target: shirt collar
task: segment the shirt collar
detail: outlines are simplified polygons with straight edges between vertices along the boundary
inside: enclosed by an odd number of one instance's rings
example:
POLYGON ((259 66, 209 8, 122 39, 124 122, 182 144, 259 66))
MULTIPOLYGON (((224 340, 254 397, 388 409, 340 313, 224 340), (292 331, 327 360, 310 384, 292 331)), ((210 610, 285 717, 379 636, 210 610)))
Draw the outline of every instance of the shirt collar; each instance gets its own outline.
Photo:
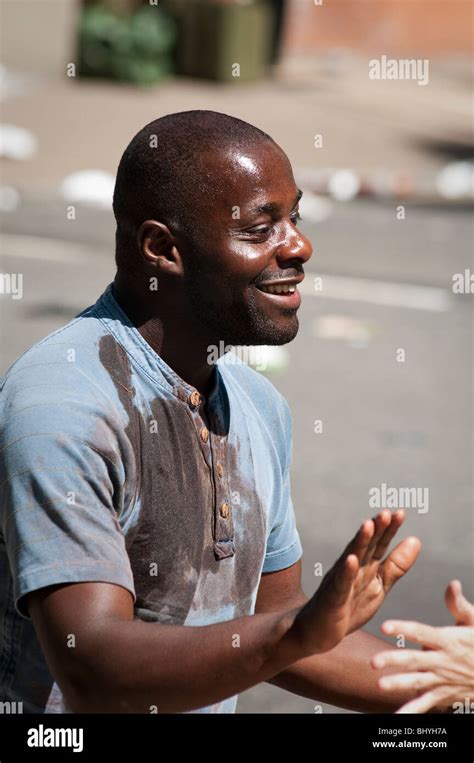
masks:
MULTIPOLYGON (((174 395, 182 401, 189 401, 190 396, 197 391, 194 387, 183 380, 153 349, 143 337, 120 306, 113 294, 111 282, 107 287, 94 306, 93 311, 104 326, 131 357, 154 382, 167 388, 174 395)), ((222 378, 218 366, 214 364, 212 388, 207 398, 208 403, 214 404, 219 394, 222 378)), ((206 399, 200 392, 201 399, 206 399)))

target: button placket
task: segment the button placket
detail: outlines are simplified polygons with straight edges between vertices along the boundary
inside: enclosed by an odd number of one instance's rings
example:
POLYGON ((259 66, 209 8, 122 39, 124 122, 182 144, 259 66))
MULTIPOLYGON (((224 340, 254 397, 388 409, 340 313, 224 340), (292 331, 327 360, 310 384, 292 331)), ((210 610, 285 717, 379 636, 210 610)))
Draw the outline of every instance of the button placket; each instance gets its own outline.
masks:
POLYGON ((215 435, 212 430, 215 423, 217 431, 222 431, 222 426, 219 409, 215 410, 212 405, 208 406, 207 415, 211 432, 207 427, 200 409, 203 401, 199 391, 193 390, 186 400, 193 413, 193 417, 206 461, 209 465, 213 487, 213 505, 212 509, 213 521, 212 531, 214 542, 214 553, 217 560, 228 558, 235 554, 234 541, 234 531, 231 498, 225 466, 226 448, 226 439, 219 435, 215 435))
POLYGON ((216 558, 220 559, 235 555, 234 541, 234 531, 231 500, 227 476, 224 466, 226 445, 224 439, 216 437, 211 433, 211 456, 213 464, 213 472, 215 492, 214 521, 215 532, 214 533, 214 549, 216 558))
POLYGON ((209 432, 200 410, 203 400, 201 394, 196 390, 192 390, 185 399, 191 411, 194 425, 198 435, 205 461, 212 471, 211 456, 211 452, 209 440, 209 432))

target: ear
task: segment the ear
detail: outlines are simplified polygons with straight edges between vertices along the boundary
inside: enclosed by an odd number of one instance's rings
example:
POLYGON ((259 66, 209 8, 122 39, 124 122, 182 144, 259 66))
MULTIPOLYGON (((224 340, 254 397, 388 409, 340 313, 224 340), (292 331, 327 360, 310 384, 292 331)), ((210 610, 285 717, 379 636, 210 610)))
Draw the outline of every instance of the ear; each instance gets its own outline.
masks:
POLYGON ((173 236, 167 226, 154 220, 147 220, 141 225, 137 235, 137 242, 139 250, 147 265, 153 267, 159 274, 182 275, 183 271, 181 256, 175 245, 173 236))

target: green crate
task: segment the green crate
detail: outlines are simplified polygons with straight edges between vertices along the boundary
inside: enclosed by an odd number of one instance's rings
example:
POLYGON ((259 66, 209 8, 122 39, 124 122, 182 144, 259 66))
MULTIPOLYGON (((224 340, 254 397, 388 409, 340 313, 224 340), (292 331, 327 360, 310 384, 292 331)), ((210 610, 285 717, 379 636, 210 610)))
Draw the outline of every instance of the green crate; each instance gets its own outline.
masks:
POLYGON ((179 71, 186 75, 222 81, 232 81, 237 82, 257 80, 265 75, 269 64, 274 21, 272 8, 265 2, 261 0, 242 3, 220 4, 209 0, 188 0, 180 18, 180 31, 177 54, 179 71), (235 76, 238 71, 236 65, 240 66, 240 76, 235 76))

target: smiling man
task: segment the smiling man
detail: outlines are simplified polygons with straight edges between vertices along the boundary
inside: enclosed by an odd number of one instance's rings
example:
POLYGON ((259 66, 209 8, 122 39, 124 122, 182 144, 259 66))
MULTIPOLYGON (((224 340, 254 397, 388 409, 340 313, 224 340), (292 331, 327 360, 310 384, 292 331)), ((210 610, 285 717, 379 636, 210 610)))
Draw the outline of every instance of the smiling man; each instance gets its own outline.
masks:
POLYGON ((95 305, 24 354, 7 373, 2 384, 4 423, 0 445, 1 536, 0 541, 0 619, 1 701, 24 703, 24 711, 146 712, 233 712, 238 692, 267 680, 300 694, 362 710, 393 710, 409 698, 405 693, 382 694, 369 659, 386 644, 357 631, 377 611, 390 587, 414 564, 420 545, 414 537, 401 542, 384 561, 388 546, 403 521, 403 512, 383 512, 363 525, 310 600, 301 589, 301 548, 290 495, 291 419, 287 403, 268 381, 242 363, 208 362, 210 352, 221 345, 285 344, 298 333, 299 284, 312 249, 297 227, 299 192, 287 157, 268 135, 239 119, 203 110, 164 116, 143 128, 129 144, 119 164, 114 199, 117 276, 95 305))

